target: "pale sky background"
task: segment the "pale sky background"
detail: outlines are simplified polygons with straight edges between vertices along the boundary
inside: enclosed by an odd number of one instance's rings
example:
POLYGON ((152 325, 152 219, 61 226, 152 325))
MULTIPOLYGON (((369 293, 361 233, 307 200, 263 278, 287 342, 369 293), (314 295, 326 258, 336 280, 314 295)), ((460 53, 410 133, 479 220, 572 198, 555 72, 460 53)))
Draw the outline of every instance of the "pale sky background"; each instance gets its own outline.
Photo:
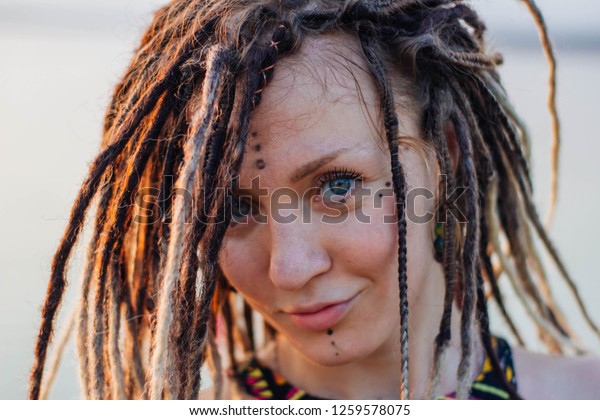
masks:
MULTIPOLYGON (((0 204, 0 399, 26 398, 28 375, 33 359, 33 345, 40 321, 40 311, 48 279, 51 259, 65 227, 72 203, 99 144, 103 114, 114 85, 122 74, 145 26, 150 22, 153 10, 165 2, 152 0, 0 0, 0 176, 3 198, 0 204)), ((600 2, 593 0, 538 0, 556 45, 559 64, 558 106, 562 119, 564 143, 561 157, 560 202, 551 235, 579 286, 591 313, 600 321, 600 285, 597 266, 600 261, 600 194, 598 167, 600 144, 598 125, 600 115, 600 2)), ((540 213, 545 213, 549 171, 550 123, 545 105, 547 69, 531 18, 518 1, 504 0, 473 1, 482 13, 490 31, 489 37, 506 58, 501 74, 517 109, 528 123, 533 137, 533 173, 540 213)), ((79 398, 74 354, 69 348, 52 398, 79 398)), ((555 292, 589 347, 600 353, 600 345, 583 326, 567 291, 559 283, 555 292)), ((70 273, 71 284, 64 305, 64 314, 69 313, 77 287, 80 265, 75 262, 70 273)), ((503 325, 496 321, 493 327, 502 334, 503 325)))

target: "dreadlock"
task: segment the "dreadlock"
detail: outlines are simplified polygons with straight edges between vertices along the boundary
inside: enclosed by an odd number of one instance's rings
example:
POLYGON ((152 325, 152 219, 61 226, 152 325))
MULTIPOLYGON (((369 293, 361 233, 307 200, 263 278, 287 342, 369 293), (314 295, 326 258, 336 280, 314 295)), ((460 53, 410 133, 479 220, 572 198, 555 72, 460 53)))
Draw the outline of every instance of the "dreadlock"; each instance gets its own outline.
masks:
MULTIPOLYGON (((272 79, 279 60, 296 52, 305 38, 338 31, 355 35, 379 94, 385 138, 388 145, 397 213, 401 370, 400 398, 411 398, 409 387, 407 265, 406 179, 400 156, 403 149, 395 100, 397 73, 413 85, 413 99, 419 110, 423 141, 435 148, 438 167, 447 180, 438 193, 438 218, 445 223, 443 264, 445 295, 426 395, 435 399, 451 334, 452 305, 457 302, 461 310, 460 330, 461 356, 457 373, 459 398, 467 398, 474 356, 474 334, 479 333, 485 350, 510 397, 520 398, 502 372, 491 344, 487 301, 493 298, 519 344, 524 342, 502 298, 501 280, 506 276, 551 352, 580 350, 552 295, 539 253, 534 247, 535 234, 569 286, 588 324, 600 337, 600 332, 588 314, 574 284, 544 228, 533 205, 527 132, 508 101, 496 70, 503 58, 488 51, 484 39, 485 26, 470 6, 458 0, 259 0, 172 1, 157 12, 121 82, 117 85, 105 117, 102 150, 92 164, 76 199, 62 239, 54 257, 30 381, 29 398, 36 399, 48 392, 41 387, 47 351, 53 334, 56 314, 65 293, 67 264, 83 228, 89 208, 96 202, 93 228, 83 272, 81 296, 76 324, 82 391, 87 398, 196 398, 202 386, 201 367, 207 360, 213 374, 217 397, 221 394, 223 362, 218 350, 219 319, 224 320, 229 368, 236 369, 240 348, 255 353, 258 334, 250 306, 237 307, 216 261, 231 217, 232 196, 244 156, 252 111, 260 105, 261 93, 272 79), (468 189, 457 205, 469 223, 459 220, 443 197, 461 185, 468 189), (460 156, 455 170, 448 144, 447 125, 452 126, 460 156), (138 200, 141 192, 150 194, 154 201, 138 200)), ((554 58, 542 16, 532 0, 523 1, 532 13, 551 64, 550 105, 554 126, 553 177, 556 181, 559 138, 554 96, 554 58)), ((273 340, 274 333, 268 324, 262 333, 266 341, 273 340)), ((553 204, 557 183, 553 181, 553 204)))

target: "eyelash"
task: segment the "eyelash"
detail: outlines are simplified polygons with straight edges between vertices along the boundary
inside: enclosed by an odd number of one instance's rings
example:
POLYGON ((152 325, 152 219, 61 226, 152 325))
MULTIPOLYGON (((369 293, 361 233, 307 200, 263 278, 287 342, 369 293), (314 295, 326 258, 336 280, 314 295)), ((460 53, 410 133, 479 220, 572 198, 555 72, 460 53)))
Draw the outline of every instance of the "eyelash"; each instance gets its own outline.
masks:
MULTIPOLYGON (((362 175, 355 171, 346 167, 336 168, 332 170, 327 172, 319 177, 319 178, 316 182, 318 188, 322 190, 325 185, 330 182, 335 180, 344 179, 349 179, 353 181, 358 181, 363 179, 362 175)), ((232 217, 231 226, 234 227, 240 223, 235 221, 232 217)), ((251 203, 246 203, 251 206, 251 203)))
POLYGON ((358 181, 363 179, 361 174, 351 169, 346 167, 336 168, 322 175, 317 181, 317 187, 322 190, 325 185, 329 182, 341 179, 349 179, 353 181, 358 181))

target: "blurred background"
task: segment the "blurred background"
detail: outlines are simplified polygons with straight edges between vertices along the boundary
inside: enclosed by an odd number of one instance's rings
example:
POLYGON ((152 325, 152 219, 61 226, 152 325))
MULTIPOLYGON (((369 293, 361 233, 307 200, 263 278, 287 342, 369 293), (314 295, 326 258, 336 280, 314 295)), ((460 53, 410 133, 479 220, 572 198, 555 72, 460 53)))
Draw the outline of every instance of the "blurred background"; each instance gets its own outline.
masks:
MULTIPOLYGON (((28 378, 52 258, 67 222, 71 206, 90 163, 98 150, 104 113, 112 91, 129 61, 145 26, 151 21, 153 10, 166 2, 155 0, 0 0, 0 182, 2 194, 0 207, 0 399, 26 399, 28 378)), ((537 0, 546 18, 557 51, 558 67, 558 108, 561 116, 563 141, 561 157, 559 206, 550 234, 571 272, 592 315, 600 322, 600 279, 597 268, 600 261, 600 177, 598 173, 600 153, 600 3, 588 0, 537 0)), ((533 174, 536 190, 535 197, 540 213, 545 215, 548 199, 550 167, 550 121, 546 105, 548 69, 532 19, 520 2, 501 0, 472 0, 488 25, 488 37, 506 59, 500 74, 517 110, 528 124, 533 140, 533 174)), ((67 349, 51 398, 63 399, 79 398, 75 353, 72 344, 67 349)), ((587 346, 600 353, 599 341, 587 330, 568 291, 552 271, 556 296, 587 346)), ((72 308, 77 293, 82 251, 80 246, 72 259, 70 281, 57 331, 72 308)), ((525 320, 525 338, 534 350, 538 348, 533 330, 525 320)), ((492 318, 492 329, 503 335, 507 328, 492 318)), ((525 319, 524 312, 514 310, 525 319)))

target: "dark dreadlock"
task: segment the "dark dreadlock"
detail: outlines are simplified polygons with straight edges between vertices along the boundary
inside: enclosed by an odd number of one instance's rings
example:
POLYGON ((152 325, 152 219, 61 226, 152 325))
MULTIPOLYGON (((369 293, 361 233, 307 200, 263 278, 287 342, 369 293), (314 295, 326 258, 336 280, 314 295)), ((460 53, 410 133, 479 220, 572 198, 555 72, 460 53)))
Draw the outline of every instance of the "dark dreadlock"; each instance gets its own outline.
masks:
MULTIPOLYGON (((544 229, 532 203, 532 185, 528 168, 529 146, 526 132, 509 104, 496 71, 502 57, 487 52, 483 37, 485 26, 465 2, 452 0, 258 0, 176 0, 158 11, 121 83, 117 86, 106 115, 102 151, 94 161, 75 202, 66 231, 54 258, 31 377, 29 398, 39 398, 47 349, 53 332, 55 316, 65 291, 67 263, 84 225, 87 212, 97 196, 94 228, 86 260, 76 329, 84 396, 91 398, 197 398, 201 385, 200 368, 208 357, 219 396, 222 364, 215 340, 215 314, 221 312, 227 325, 229 365, 236 367, 236 343, 242 341, 245 350, 255 351, 253 310, 233 301, 216 260, 230 219, 231 197, 244 156, 252 111, 260 104, 261 92, 273 77, 277 61, 296 52, 304 38, 335 31, 355 34, 379 93, 385 133, 390 152, 392 176, 398 214, 404 215, 406 187, 402 164, 392 72, 398 67, 414 86, 424 140, 435 148, 441 172, 447 176, 446 191, 458 186, 468 187, 459 207, 470 223, 465 226, 454 217, 443 199, 437 205, 445 220, 443 265, 446 283, 443 314, 436 340, 427 396, 435 398, 445 353, 450 341, 452 302, 459 300, 462 353, 458 371, 459 397, 467 397, 473 357, 473 332, 478 322, 482 342, 496 372, 503 376, 492 348, 486 297, 489 290, 519 343, 523 341, 505 306, 499 283, 502 274, 507 276, 551 351, 564 351, 577 346, 552 297, 531 235, 537 234, 567 282, 591 328, 600 333, 586 311, 574 285, 544 229), (461 156, 455 172, 444 129, 451 122, 461 156), (159 203, 141 203, 142 216, 133 212, 138 191, 154 191, 159 203), (540 285, 533 280, 529 267, 533 266, 540 285)), ((398 248, 402 361, 400 398, 409 398, 408 377, 407 223, 404 216, 398 218, 398 248)), ((554 61, 542 18, 533 1, 524 1, 535 16, 548 57, 554 61)), ((558 155, 558 127, 553 96, 554 82, 552 65, 551 108, 555 124, 555 163, 558 155)), ((504 386, 511 397, 519 397, 506 380, 504 386)))

